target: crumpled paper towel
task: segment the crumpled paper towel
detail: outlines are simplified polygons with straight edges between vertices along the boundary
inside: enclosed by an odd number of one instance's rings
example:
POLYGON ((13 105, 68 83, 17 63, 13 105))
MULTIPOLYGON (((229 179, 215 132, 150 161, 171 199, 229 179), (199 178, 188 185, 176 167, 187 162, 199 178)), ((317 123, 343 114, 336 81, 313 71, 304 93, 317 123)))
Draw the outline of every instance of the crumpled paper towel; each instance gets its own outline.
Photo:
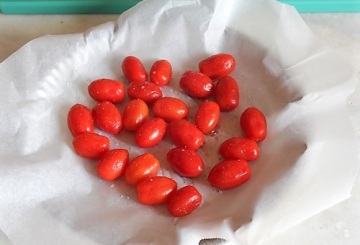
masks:
MULTIPOLYGON (((228 240, 230 244, 257 244, 262 243, 313 215, 349 197, 358 166, 358 141, 352 123, 358 120, 357 111, 347 109, 348 98, 355 90, 356 79, 354 70, 336 54, 324 45, 313 35, 293 8, 270 0, 171 0, 146 0, 118 17, 118 21, 104 24, 81 34, 43 37, 30 42, 0 65, 0 139, 0 228, 15 245, 75 244, 79 245, 196 244, 203 238, 219 237, 228 240), (169 216, 164 206, 150 207, 137 204, 135 190, 122 181, 104 182, 95 175, 95 162, 75 156, 71 145, 72 137, 67 128, 66 118, 69 108, 77 102, 92 107, 96 103, 87 95, 87 86, 93 80, 106 77, 125 81, 120 68, 123 58, 128 55, 140 57, 148 71, 155 59, 168 59, 173 65, 174 74, 170 85, 163 89, 164 95, 182 98, 191 109, 191 120, 198 104, 179 89, 178 82, 184 70, 197 70, 197 63, 202 59, 218 52, 232 53, 238 64, 232 75, 239 82, 241 99, 239 108, 233 113, 222 113, 217 136, 207 136, 206 143, 199 152, 204 158, 206 166, 204 174, 196 179, 179 178, 166 162, 165 154, 173 145, 168 139, 157 146, 147 150, 136 148, 131 134, 123 131, 118 136, 110 136, 112 148, 127 148, 131 157, 148 150, 160 159, 163 168, 159 174, 173 177, 181 187, 193 183, 203 194, 203 203, 197 211, 186 217, 178 219, 169 216), (228 191, 219 191, 210 187, 206 180, 209 169, 220 160, 217 150, 219 143, 232 136, 241 136, 238 124, 240 113, 249 106, 255 106, 262 110, 268 119, 268 138, 260 144, 261 155, 259 160, 250 163, 253 173, 252 179, 242 186, 228 191)), ((125 102, 119 106, 123 110, 125 102)))

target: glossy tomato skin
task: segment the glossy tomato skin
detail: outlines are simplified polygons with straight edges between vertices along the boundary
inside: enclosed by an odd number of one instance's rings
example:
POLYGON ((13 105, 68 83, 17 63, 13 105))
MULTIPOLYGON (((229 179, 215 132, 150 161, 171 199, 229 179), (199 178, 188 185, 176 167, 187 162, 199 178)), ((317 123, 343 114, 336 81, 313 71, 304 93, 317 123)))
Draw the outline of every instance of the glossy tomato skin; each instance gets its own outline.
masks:
POLYGON ((81 104, 74 104, 70 109, 68 113, 67 120, 68 127, 73 136, 75 137, 81 134, 94 131, 94 124, 91 112, 87 107, 81 104))
POLYGON ((176 173, 184 177, 194 177, 198 176, 202 173, 204 168, 204 164, 202 159, 200 155, 194 150, 179 147, 170 150, 167 154, 167 160, 170 164, 176 173))
POLYGON ((122 176, 125 170, 129 160, 129 152, 125 149, 113 149, 108 151, 103 155, 101 156, 97 163, 96 169, 98 176, 107 181, 111 181, 116 179, 122 176))
POLYGON ((267 124, 266 119, 263 113, 258 109, 254 107, 250 107, 245 110, 242 114, 240 118, 240 126, 243 131, 243 132, 247 138, 257 141, 262 142, 260 141, 266 140, 265 139, 267 135, 267 124))
POLYGON ((195 115, 195 124, 197 128, 205 134, 207 134, 214 130, 216 126, 217 126, 220 119, 220 109, 219 105, 215 102, 211 101, 205 101, 200 104, 200 105, 195 115))
POLYGON ((147 79, 147 74, 145 69, 142 63, 137 57, 133 56, 129 56, 125 57, 122 63, 122 70, 124 75, 130 83, 131 82, 145 82, 147 79))
POLYGON ((245 138, 238 137, 234 137, 226 140, 220 145, 219 152, 222 157, 226 159, 239 159, 247 161, 250 161, 258 159, 259 155, 259 148, 257 142, 253 140, 245 138))
POLYGON ((141 181, 137 184, 136 188, 139 202, 143 204, 150 205, 164 204, 170 199, 177 189, 177 183, 172 179, 167 177, 161 176, 156 176, 154 177, 148 178, 141 181))
POLYGON ((149 114, 149 110, 148 106, 143 100, 139 99, 134 99, 129 102, 125 107, 123 114, 123 126, 127 131, 134 132, 145 122, 147 121, 149 114))
POLYGON ((160 167, 160 163, 158 159, 153 155, 149 153, 145 153, 143 154, 138 156, 131 160, 124 173, 125 182, 130 185, 135 185, 142 180, 152 177, 154 177, 157 173, 160 167))
POLYGON ((92 110, 92 115, 97 126, 107 132, 114 134, 118 134, 120 131, 122 127, 122 117, 121 113, 117 107, 112 103, 108 101, 103 101, 105 102, 99 102, 92 110))
POLYGON ((142 148, 147 148, 152 147, 158 144, 162 140, 165 135, 167 128, 166 122, 161 118, 153 118, 141 125, 135 134, 135 141, 137 145, 138 146, 142 148))
POLYGON ((191 213, 200 206, 200 205, 202 201, 202 196, 198 190, 193 186, 186 186, 178 190, 172 195, 167 204, 167 207, 170 214, 175 217, 183 217, 190 214, 191 213))
POLYGON ((144 101, 145 103, 150 104, 154 103, 159 98, 163 97, 163 94, 161 90, 156 84, 148 82, 132 82, 128 87, 128 96, 132 99, 140 99, 144 101))
POLYGON ((74 149, 76 153, 77 154, 85 158, 92 159, 97 159, 99 158, 108 151, 110 146, 110 142, 108 138, 104 136, 94 133, 85 133, 80 135, 75 138, 74 139, 72 143, 74 149))
POLYGON ((125 92, 123 83, 122 82, 110 79, 104 79, 99 79, 94 81, 89 84, 88 88, 88 92, 91 97, 95 100, 99 102, 105 101, 109 101, 113 103, 119 103, 123 101, 125 96, 125 92))
POLYGON ((221 111, 231 111, 237 108, 239 101, 240 97, 238 84, 237 83, 235 79, 230 76, 226 76, 219 79, 216 85, 215 92, 215 99, 219 106, 221 111))
POLYGON ((154 103, 153 108, 154 115, 161 118, 168 122, 170 121, 179 120, 187 117, 189 113, 189 110, 187 106, 182 100, 172 97, 164 97, 159 99, 154 103))
POLYGON ((166 60, 157 60, 152 66, 150 70, 150 80, 153 84, 154 83, 159 86, 163 86, 169 83, 170 80, 172 76, 172 67, 170 62, 166 60))
POLYGON ((198 66, 200 71, 208 76, 213 79, 217 79, 221 77, 229 75, 234 69, 236 64, 235 59, 232 55, 224 53, 220 53, 220 54, 213 55, 201 61, 198 66))
POLYGON ((189 121, 185 119, 180 119, 182 120, 178 120, 170 122, 168 130, 170 136, 172 140, 177 146, 186 148, 194 150, 196 150, 201 147, 201 146, 204 142, 204 135, 200 130, 196 128, 196 126, 189 121))
POLYGON ((213 81, 206 75, 202 73, 194 71, 186 71, 182 76, 180 80, 180 87, 189 95, 195 98, 205 98, 213 94, 215 86, 214 85, 213 81))
POLYGON ((251 170, 248 165, 246 161, 242 160, 224 160, 213 167, 210 172, 208 176, 208 180, 211 185, 216 188, 225 190, 229 189, 234 188, 246 182, 250 179, 251 175, 251 170))

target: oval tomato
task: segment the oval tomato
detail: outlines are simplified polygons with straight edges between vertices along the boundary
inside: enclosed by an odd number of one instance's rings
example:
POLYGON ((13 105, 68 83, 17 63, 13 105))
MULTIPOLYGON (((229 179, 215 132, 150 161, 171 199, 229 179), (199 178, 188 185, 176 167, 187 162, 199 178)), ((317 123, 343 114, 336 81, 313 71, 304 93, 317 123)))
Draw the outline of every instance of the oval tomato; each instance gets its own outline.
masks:
POLYGON ((235 60, 233 56, 229 54, 224 53, 220 53, 220 54, 213 55, 201 61, 198 66, 200 71, 208 76, 213 79, 216 79, 225 76, 229 75, 234 69, 235 67, 235 60))
POLYGON ((156 157, 149 153, 145 153, 143 154, 138 156, 132 160, 130 162, 124 173, 125 181, 127 184, 131 185, 135 185, 140 181, 147 178, 155 176, 158 171, 160 167, 160 163, 158 159, 156 157))
POLYGON ((146 103, 142 100, 138 99, 134 99, 129 102, 125 107, 123 115, 123 124, 124 128, 128 131, 135 132, 143 123, 147 121, 149 114, 149 109, 146 103))
POLYGON ((247 138, 257 141, 262 141, 266 138, 267 134, 267 124, 266 119, 263 113, 258 109, 254 107, 250 107, 245 110, 242 114, 240 118, 240 126, 243 131, 243 132, 247 138))
POLYGON ((231 111, 237 108, 239 101, 240 96, 239 92, 239 88, 237 83, 235 79, 229 76, 226 76, 219 79, 216 85, 215 92, 215 99, 219 106, 221 111, 231 111))
POLYGON ((196 128, 196 126, 189 121, 185 119, 180 119, 182 120, 178 120, 170 122, 168 130, 170 136, 173 142, 179 146, 194 150, 196 150, 201 147, 201 146, 204 142, 204 135, 200 130, 196 128))
POLYGON ((120 131, 122 127, 122 116, 118 108, 112 103, 108 101, 103 101, 105 102, 99 102, 92 110, 92 115, 97 126, 107 132, 114 134, 118 134, 120 131))
POLYGON ((194 177, 198 176, 202 173, 204 168, 204 164, 202 159, 200 155, 194 150, 183 148, 172 148, 167 154, 167 160, 175 171, 175 172, 181 176, 186 177, 194 177))
POLYGON ((205 101, 200 104, 200 105, 195 115, 195 124, 197 128, 205 134, 209 133, 213 130, 214 130, 218 123, 220 118, 220 108, 218 104, 214 102, 210 101, 205 101))
POLYGON ((219 163, 212 168, 208 176, 208 180, 210 184, 216 188, 220 189, 224 189, 224 190, 233 188, 238 186, 244 183, 250 179, 251 175, 251 171, 246 161, 242 160, 226 160, 219 163))
POLYGON ((219 149, 219 152, 222 157, 226 159, 239 159, 247 161, 256 160, 259 156, 259 148, 257 143, 253 140, 245 138, 238 137, 235 137, 228 139, 222 143, 219 149))
POLYGON ((180 80, 180 87, 188 94, 193 97, 198 98, 205 98, 213 94, 214 90, 214 84, 212 80, 206 75, 202 73, 193 71, 186 71, 182 76, 180 80))
POLYGON ((123 175, 124 172, 129 160, 129 152, 125 149, 114 149, 108 151, 103 155, 102 155, 97 163, 96 169, 98 176, 105 180, 110 181, 114 180, 118 178, 123 175))
POLYGON ((70 109, 68 113, 67 120, 68 127, 73 136, 75 137, 81 134, 88 132, 93 132, 94 130, 94 124, 91 112, 87 107, 81 104, 74 104, 70 109))
POLYGON ((159 176, 148 178, 141 181, 137 184, 136 188, 139 202, 143 204, 150 205, 163 204, 167 202, 172 195, 176 191, 177 187, 177 183, 172 179, 167 177, 159 176))
POLYGON ((172 76, 172 67, 169 61, 165 60, 157 60, 152 66, 150 70, 150 81, 160 86, 164 86, 164 85, 168 84, 172 76))
POLYGON ((142 63, 137 57, 132 56, 129 56, 125 57, 122 63, 122 70, 125 77, 126 77, 129 82, 145 82, 147 79, 147 74, 145 69, 142 63))
POLYGON ((135 134, 135 141, 138 146, 142 148, 147 148, 152 147, 158 144, 162 140, 165 135, 167 127, 166 123, 163 119, 159 118, 153 118, 141 125, 135 134))
POLYGON ((181 100, 173 97, 165 97, 159 99, 154 103, 153 107, 153 111, 155 115, 156 116, 165 119, 163 120, 170 122, 168 121, 179 120, 185 118, 188 116, 189 112, 187 105, 181 100))
POLYGON ((154 103, 159 98, 163 97, 162 91, 161 90, 156 84, 148 82, 131 82, 128 88, 128 96, 132 99, 140 99, 144 101, 145 103, 150 104, 154 103))
POLYGON ((83 133, 85 134, 78 135, 73 141, 73 147, 76 153, 77 154, 85 158, 94 159, 100 158, 100 157, 108 151, 110 146, 110 142, 108 138, 104 136, 94 133, 83 133))
POLYGON ((88 87, 88 92, 91 97, 95 100, 99 102, 105 101, 109 101, 113 103, 119 103, 123 101, 125 96, 125 94, 124 85, 119 81, 114 80, 110 79, 99 79, 90 83, 88 87))
POLYGON ((169 200, 167 206, 169 212, 172 216, 177 217, 182 217, 187 215, 191 213, 197 208, 199 207, 202 201, 202 196, 198 190, 193 186, 185 186, 174 193, 169 200))

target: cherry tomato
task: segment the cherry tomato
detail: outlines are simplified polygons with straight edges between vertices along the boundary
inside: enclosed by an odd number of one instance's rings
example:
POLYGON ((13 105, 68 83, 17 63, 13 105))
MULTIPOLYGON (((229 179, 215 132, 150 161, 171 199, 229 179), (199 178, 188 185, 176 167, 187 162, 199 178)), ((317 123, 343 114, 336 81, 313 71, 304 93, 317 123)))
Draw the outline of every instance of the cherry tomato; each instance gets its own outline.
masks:
POLYGON ((206 75, 202 73, 193 71, 186 71, 182 76, 180 80, 180 87, 188 94, 193 97, 198 98, 205 98, 213 94, 214 90, 214 84, 212 80, 206 75))
POLYGON ((208 76, 213 79, 217 79, 221 77, 229 75, 234 69, 235 67, 235 60, 233 56, 229 54, 224 53, 220 53, 220 54, 213 55, 201 61, 198 66, 200 71, 208 76))
POLYGON ((165 135, 167 127, 166 123, 163 119, 159 118, 153 118, 141 125, 135 134, 135 141, 138 146, 142 148, 147 148, 152 147, 158 144, 162 140, 165 135))
POLYGON ((110 146, 110 142, 108 138, 104 136, 94 133, 83 133, 85 134, 78 135, 73 141, 73 147, 76 153, 77 154, 85 158, 94 159, 100 158, 100 157, 108 151, 110 146))
POLYGON ((174 143, 181 147, 184 147, 189 149, 196 150, 201 147, 201 146, 204 142, 204 135, 200 130, 196 128, 196 126, 189 121, 185 119, 180 119, 182 120, 178 120, 170 122, 168 130, 170 136, 174 143))
POLYGON ((99 102, 92 110, 92 114, 95 122, 99 128, 100 128, 107 132, 114 134, 118 134, 120 131, 122 127, 122 116, 118 108, 112 103, 108 101, 103 101, 105 102, 99 102))
POLYGON ((123 175, 124 172, 129 160, 129 152, 125 149, 115 149, 107 151, 104 155, 103 154, 97 163, 96 171, 99 176, 100 177, 105 180, 110 181, 114 180, 118 178, 123 175))
POLYGON ((167 160, 175 171, 175 172, 181 176, 186 177, 194 177, 198 176, 202 173, 204 168, 204 164, 202 159, 200 155, 194 150, 178 147, 179 148, 174 148, 170 150, 167 154, 167 160))
POLYGON ((222 143, 219 149, 219 152, 222 157, 226 159, 239 159, 247 161, 256 160, 259 156, 259 148, 257 143, 253 140, 245 138, 238 137, 235 137, 228 139, 222 143))
POLYGON ((250 179, 251 175, 251 171, 246 161, 242 160, 224 160, 213 167, 210 172, 208 176, 208 180, 210 184, 216 188, 220 189, 224 189, 224 190, 233 188, 238 186, 244 183, 250 179))
POLYGON ((219 105, 221 111, 231 111, 237 108, 237 107, 239 103, 239 88, 237 83, 235 79, 229 76, 226 76, 219 79, 216 85, 215 92, 215 99, 216 101, 219 105))
POLYGON ((73 136, 75 137, 81 134, 88 132, 93 132, 94 130, 94 124, 91 112, 87 107, 81 104, 74 104, 70 109, 68 113, 67 120, 68 127, 73 136))
POLYGON ((195 115, 195 124, 197 128, 205 134, 209 133, 213 130, 214 130, 218 123, 220 118, 220 108, 218 104, 214 102, 210 101, 205 101, 200 104, 200 105, 195 115))
POLYGON ((91 97, 95 100, 99 102, 105 101, 109 101, 113 103, 119 103, 123 101, 125 96, 125 92, 123 83, 120 82, 115 80, 109 79, 100 79, 98 80, 92 81, 88 87, 88 92, 91 97))
POLYGON ((240 118, 240 125, 243 132, 247 138, 257 141, 262 141, 266 138, 267 134, 267 124, 266 119, 263 113, 258 109, 254 107, 250 107, 245 110, 242 114, 240 118))
POLYGON ((142 100, 138 99, 134 99, 129 102, 125 107, 123 115, 123 124, 124 128, 128 131, 135 132, 143 123, 147 121, 149 114, 149 109, 146 103, 142 100))
POLYGON ((145 103, 150 104, 154 103, 159 98, 163 97, 162 91, 161 90, 156 84, 148 82, 131 82, 128 88, 128 96, 132 99, 142 99, 145 103))
POLYGON ((167 207, 170 214, 175 217, 182 217, 187 215, 191 213, 197 208, 200 206, 202 200, 202 196, 198 190, 193 186, 186 186, 176 191, 171 197, 168 202, 167 207))
POLYGON ((153 107, 153 111, 155 115, 156 116, 165 119, 163 120, 170 122, 168 121, 179 120, 185 118, 188 116, 189 112, 187 105, 181 100, 173 97, 165 97, 159 99, 154 103, 153 107))
POLYGON ((124 174, 125 180, 126 183, 130 185, 135 185, 140 181, 147 178, 155 176, 158 171, 160 167, 160 163, 158 159, 156 157, 149 153, 145 153, 143 154, 138 156, 132 160, 130 162, 126 169, 124 174))
POLYGON ((139 202, 143 204, 150 205, 162 204, 166 203, 169 199, 175 192, 177 188, 177 183, 172 179, 167 177, 159 176, 148 178, 143 180, 138 183, 136 188, 139 202))
POLYGON ((122 70, 124 75, 130 83, 131 82, 145 82, 147 79, 147 74, 145 69, 142 63, 137 57, 131 56, 126 56, 122 63, 122 70))
POLYGON ((170 80, 172 76, 172 67, 169 61, 165 60, 157 60, 152 66, 150 70, 150 81, 158 85, 159 86, 163 86, 169 83, 170 80))

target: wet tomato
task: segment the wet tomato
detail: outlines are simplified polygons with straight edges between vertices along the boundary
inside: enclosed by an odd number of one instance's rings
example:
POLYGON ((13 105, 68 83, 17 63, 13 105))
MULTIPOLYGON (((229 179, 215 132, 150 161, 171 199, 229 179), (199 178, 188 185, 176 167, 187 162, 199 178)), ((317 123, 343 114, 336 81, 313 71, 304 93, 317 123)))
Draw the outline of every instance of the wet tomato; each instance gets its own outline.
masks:
POLYGON ((158 99, 154 104, 153 107, 153 111, 155 115, 156 116, 162 118, 166 121, 170 121, 179 120, 187 117, 189 113, 188 107, 187 106, 182 100, 172 97, 166 97, 158 99))
POLYGON ((236 80, 230 76, 226 76, 219 79, 216 85, 215 92, 215 99, 219 106, 221 111, 231 111, 237 108, 239 101, 240 96, 239 92, 239 88, 236 80))
POLYGON ((167 204, 167 207, 170 214, 175 217, 182 217, 188 215, 193 212, 193 211, 199 207, 202 201, 202 196, 198 190, 193 186, 186 186, 178 190, 172 195, 167 204))
POLYGON ((214 130, 218 123, 220 118, 220 108, 218 104, 214 102, 210 101, 205 101, 200 104, 200 105, 195 115, 195 124, 197 128, 205 134, 207 134, 214 130))
POLYGON ((163 97, 163 95, 161 90, 156 84, 148 82, 132 82, 128 87, 128 96, 132 99, 142 99, 145 103, 150 104, 154 103, 159 98, 163 97))
POLYGON ((169 61, 165 60, 157 60, 152 66, 150 70, 150 80, 151 82, 156 84, 159 86, 163 86, 169 83, 170 80, 172 76, 172 67, 169 61))
POLYGON ((174 148, 170 150, 167 154, 167 160, 175 171, 175 172, 181 176, 186 177, 194 177, 198 176, 202 173, 204 168, 204 164, 202 159, 200 155, 194 150, 183 148, 177 147, 179 148, 174 148))
POLYGON ((201 147, 201 146, 204 142, 204 135, 200 130, 196 128, 196 126, 189 121, 185 119, 180 119, 182 120, 178 120, 170 122, 168 130, 170 136, 173 142, 177 145, 181 147, 184 147, 189 149, 196 150, 201 147))
POLYGON ((217 79, 221 77, 229 75, 234 69, 235 67, 235 60, 233 56, 229 54, 224 53, 220 53, 220 54, 213 55, 201 61, 198 66, 200 71, 208 76, 213 79, 217 79))
POLYGON ((94 124, 91 112, 87 107, 81 104, 74 104, 70 109, 68 113, 67 120, 68 127, 73 136, 75 137, 81 134, 88 132, 93 132, 94 130, 94 124))
POLYGON ((195 98, 205 98, 213 94, 214 90, 214 84, 212 80, 206 75, 202 73, 194 71, 186 71, 182 76, 180 80, 180 87, 189 95, 195 98))
POLYGON ((149 109, 147 104, 142 100, 138 99, 134 99, 129 102, 125 107, 123 114, 123 127, 128 131, 135 132, 143 123, 147 121, 149 114, 149 109))
POLYGON ((143 204, 150 205, 163 204, 167 202, 175 192, 177 189, 177 183, 172 179, 167 177, 159 176, 148 178, 141 181, 137 184, 136 188, 139 202, 143 204))
POLYGON ((122 127, 122 116, 118 108, 112 103, 108 101, 103 101, 105 102, 99 102, 92 110, 92 115, 97 126, 107 132, 114 134, 118 134, 120 131, 122 127))
POLYGON ((109 101, 113 103, 119 103, 123 101, 125 96, 124 84, 119 81, 114 80, 110 79, 100 79, 94 81, 89 84, 88 88, 88 92, 91 97, 95 100, 99 102, 105 101, 109 101))
POLYGON ((238 137, 234 137, 224 141, 221 145, 219 149, 219 152, 222 157, 226 159, 239 159, 247 161, 256 160, 259 156, 259 148, 257 142, 253 140, 245 138, 238 137))
POLYGON ((266 138, 267 134, 267 124, 266 119, 263 113, 258 109, 254 107, 250 107, 245 110, 242 114, 240 118, 240 126, 243 131, 243 132, 247 138, 257 141, 262 141, 266 138))
POLYGON ((104 136, 94 133, 85 133, 75 137, 72 143, 73 143, 73 147, 76 153, 77 154, 85 158, 94 159, 100 158, 100 157, 108 151, 110 146, 110 142, 108 138, 104 136))
POLYGON ((118 178, 123 175, 124 172, 129 160, 129 152, 125 149, 113 149, 108 151, 103 155, 102 155, 97 163, 96 169, 98 176, 105 180, 110 181, 114 180, 118 178))
POLYGON ((138 146, 142 148, 147 148, 152 147, 158 144, 162 140, 165 135, 167 127, 166 122, 161 118, 153 118, 141 125, 135 134, 135 141, 138 146))
POLYGON ((224 160, 213 167, 210 172, 208 176, 208 180, 210 184, 216 188, 225 190, 233 188, 238 186, 246 182, 250 179, 251 175, 251 171, 246 161, 242 160, 224 160))
POLYGON ((140 181, 150 177, 152 177, 156 175, 160 167, 160 163, 158 159, 156 157, 149 153, 145 153, 143 154, 138 156, 131 160, 124 173, 125 182, 130 185, 135 185, 140 181))
POLYGON ((129 82, 145 82, 147 79, 147 74, 145 69, 142 63, 137 57, 132 56, 129 56, 125 57, 122 63, 122 70, 125 77, 126 77, 129 82))

